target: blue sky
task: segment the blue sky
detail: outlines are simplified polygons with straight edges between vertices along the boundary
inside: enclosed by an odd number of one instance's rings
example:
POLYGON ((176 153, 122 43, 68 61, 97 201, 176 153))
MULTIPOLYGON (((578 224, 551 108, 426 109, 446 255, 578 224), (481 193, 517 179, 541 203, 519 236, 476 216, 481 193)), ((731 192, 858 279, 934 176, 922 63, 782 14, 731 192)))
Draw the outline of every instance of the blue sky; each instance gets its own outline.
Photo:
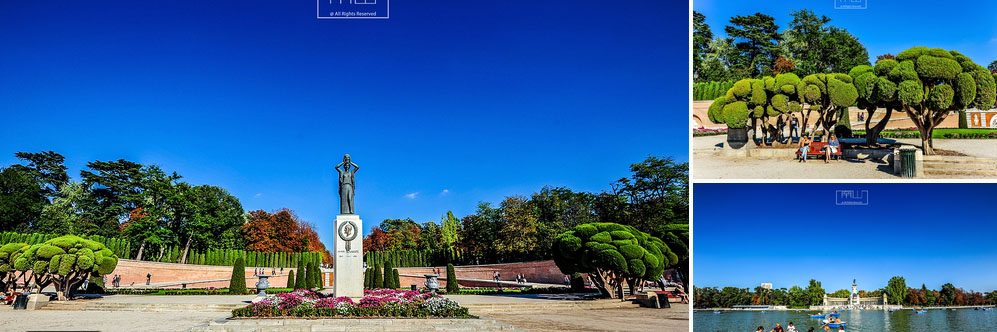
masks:
POLYGON ((239 198, 246 210, 292 208, 303 219, 315 223, 323 240, 331 239, 331 221, 339 211, 334 167, 347 152, 361 168, 357 175, 356 211, 365 221, 365 232, 385 218, 412 218, 418 222, 437 221, 448 209, 460 216, 473 213, 478 201, 498 202, 508 195, 528 195, 547 184, 594 192, 608 189, 611 181, 629 175, 628 166, 652 154, 687 161, 688 113, 688 8, 658 1, 636 1, 622 8, 608 8, 604 1, 563 1, 533 2, 483 1, 392 1, 389 20, 316 20, 314 1, 157 1, 77 2, 7 1, 0 3, 0 113, 5 121, 0 134, 0 168, 16 162, 13 152, 53 150, 65 155, 73 179, 88 161, 126 159, 178 172, 190 183, 222 186, 239 198))
POLYGON ((884 287, 889 278, 897 275, 905 277, 908 286, 920 287, 922 283, 935 290, 948 281, 967 290, 992 291, 997 289, 997 248, 993 245, 997 232, 993 209, 995 184, 701 184, 694 184, 694 261, 693 282, 699 286, 731 286, 753 288, 764 282, 772 282, 776 288, 806 285, 811 278, 819 280, 828 292, 851 287, 852 279, 857 279, 860 289, 873 290, 884 287), (868 190, 868 206, 837 205, 836 194, 838 190, 868 190))
POLYGON ((791 20, 792 11, 806 8, 833 19, 829 24, 844 28, 857 37, 868 50, 871 62, 876 61, 876 56, 888 53, 895 54, 914 46, 939 47, 950 50, 957 50, 968 56, 977 63, 985 67, 992 61, 997 60, 997 24, 992 18, 997 9, 997 1, 936 1, 914 0, 866 0, 867 9, 834 9, 834 0, 778 1, 740 1, 696 0, 693 4, 693 9, 703 14, 715 35, 724 35, 724 26, 729 25, 730 18, 737 15, 751 15, 758 12, 774 17, 781 31, 785 30, 791 20))

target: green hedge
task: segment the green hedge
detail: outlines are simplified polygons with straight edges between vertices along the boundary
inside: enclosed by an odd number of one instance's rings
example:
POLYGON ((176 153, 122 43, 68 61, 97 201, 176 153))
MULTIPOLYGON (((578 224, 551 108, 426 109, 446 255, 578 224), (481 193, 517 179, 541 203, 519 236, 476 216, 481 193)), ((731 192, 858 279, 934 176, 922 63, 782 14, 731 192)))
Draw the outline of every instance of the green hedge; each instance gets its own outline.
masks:
POLYGON ((713 81, 709 82, 693 83, 693 100, 712 100, 724 96, 729 89, 733 87, 735 81, 724 81, 720 82, 713 81))
MULTIPOLYGON (((965 129, 943 128, 941 129, 935 129, 932 134, 932 138, 947 139, 997 139, 997 130, 991 129, 965 129)), ((880 133, 879 138, 900 139, 919 139, 920 135, 919 131, 913 130, 888 130, 880 133)), ((866 131, 854 131, 852 137, 859 138, 864 138, 866 131)))
MULTIPOLYGON (((246 266, 253 266, 287 268, 295 267, 298 261, 303 259, 306 263, 311 262, 320 264, 322 260, 322 254, 318 252, 299 252, 295 253, 275 252, 264 252, 230 249, 208 249, 203 251, 189 250, 187 264, 226 266, 233 266, 237 258, 241 257, 245 259, 246 266)), ((102 243, 121 259, 132 259, 137 252, 138 246, 133 248, 126 238, 78 235, 83 238, 102 243)), ((65 234, 53 234, 2 232, 0 236, 0 246, 10 243, 26 243, 30 245, 41 243, 65 234)), ((182 252, 182 247, 176 246, 167 246, 161 258, 158 254, 159 248, 153 249, 146 246, 142 261, 178 262, 182 252)))
MULTIPOLYGON (((230 290, 226 288, 221 288, 217 289, 110 289, 107 294, 128 295, 237 295, 230 292, 230 290)), ((270 288, 265 291, 269 294, 275 294, 288 293, 295 290, 292 288, 270 288)))

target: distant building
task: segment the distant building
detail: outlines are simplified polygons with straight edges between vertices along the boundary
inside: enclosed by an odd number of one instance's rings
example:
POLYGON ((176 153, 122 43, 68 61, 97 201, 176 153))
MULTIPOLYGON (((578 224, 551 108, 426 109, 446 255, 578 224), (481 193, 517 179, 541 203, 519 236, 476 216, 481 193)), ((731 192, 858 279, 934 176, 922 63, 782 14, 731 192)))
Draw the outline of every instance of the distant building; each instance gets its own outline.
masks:
POLYGON ((770 290, 773 289, 773 284, 771 283, 761 283, 761 286, 762 288, 770 290))

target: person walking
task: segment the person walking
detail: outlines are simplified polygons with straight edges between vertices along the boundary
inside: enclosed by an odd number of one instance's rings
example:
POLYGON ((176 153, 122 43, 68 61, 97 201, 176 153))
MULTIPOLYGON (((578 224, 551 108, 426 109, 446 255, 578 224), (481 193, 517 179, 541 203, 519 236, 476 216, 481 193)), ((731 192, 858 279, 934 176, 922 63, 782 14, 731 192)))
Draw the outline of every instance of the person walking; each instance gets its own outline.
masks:
POLYGON ((146 285, 150 285, 151 283, 151 273, 148 273, 147 276, 147 281, 146 285))
POLYGON ((568 275, 564 275, 564 284, 567 286, 571 285, 570 284, 570 279, 568 275))
POLYGON ((777 124, 776 126, 777 128, 775 140, 781 143, 784 137, 784 131, 786 123, 785 118, 784 120, 784 115, 780 115, 777 119, 777 124))

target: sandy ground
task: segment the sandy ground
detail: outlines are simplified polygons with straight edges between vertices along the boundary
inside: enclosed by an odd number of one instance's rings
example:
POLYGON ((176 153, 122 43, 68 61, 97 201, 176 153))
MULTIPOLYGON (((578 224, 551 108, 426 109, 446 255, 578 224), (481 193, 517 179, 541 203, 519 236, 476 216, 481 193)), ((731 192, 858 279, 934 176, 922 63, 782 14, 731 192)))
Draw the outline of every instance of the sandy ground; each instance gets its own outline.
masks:
MULTIPOLYGON (((891 167, 883 161, 863 160, 855 160, 851 159, 834 161, 826 165, 821 158, 802 163, 792 160, 741 158, 720 156, 716 152, 716 145, 726 142, 726 135, 693 138, 692 172, 695 179, 900 179, 892 171, 891 167)), ((934 148, 960 152, 970 156, 992 158, 997 158, 997 141, 987 140, 934 139, 934 148)), ((921 143, 920 139, 897 139, 900 144, 920 147, 921 143)), ((749 142, 745 148, 753 144, 749 142)))

